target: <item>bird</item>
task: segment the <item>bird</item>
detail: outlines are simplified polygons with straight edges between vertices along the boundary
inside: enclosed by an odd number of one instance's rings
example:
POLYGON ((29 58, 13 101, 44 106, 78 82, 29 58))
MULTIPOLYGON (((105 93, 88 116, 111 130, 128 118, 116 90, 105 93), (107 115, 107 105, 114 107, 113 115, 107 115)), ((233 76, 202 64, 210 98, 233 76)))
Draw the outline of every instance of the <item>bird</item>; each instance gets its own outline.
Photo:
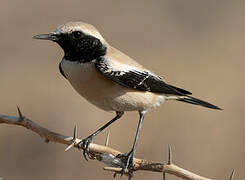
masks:
POLYGON ((82 22, 68 22, 57 27, 53 32, 46 34, 39 34, 33 37, 34 39, 49 40, 58 44, 64 50, 64 56, 59 64, 60 73, 67 79, 76 91, 89 102, 103 110, 116 113, 115 117, 79 143, 80 146, 83 150, 83 154, 86 160, 88 160, 87 156, 89 151, 89 145, 95 136, 114 122, 121 118, 126 111, 137 111, 139 114, 139 118, 137 130, 131 150, 127 153, 118 155, 118 157, 125 159, 123 170, 125 171, 134 167, 134 158, 140 131, 145 114, 150 110, 159 106, 167 100, 175 100, 205 107, 213 109, 222 110, 220 107, 191 96, 191 92, 167 83, 165 79, 157 75, 143 66, 127 55, 109 44, 103 37, 99 31, 92 25, 82 22))

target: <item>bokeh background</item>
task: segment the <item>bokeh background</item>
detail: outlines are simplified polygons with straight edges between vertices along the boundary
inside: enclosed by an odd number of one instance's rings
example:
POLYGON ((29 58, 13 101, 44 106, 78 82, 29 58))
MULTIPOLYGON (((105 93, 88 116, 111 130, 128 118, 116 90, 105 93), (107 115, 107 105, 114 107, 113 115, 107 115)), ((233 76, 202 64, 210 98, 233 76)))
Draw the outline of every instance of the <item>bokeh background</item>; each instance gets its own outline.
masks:
MULTIPOLYGON (((177 102, 167 102, 159 108, 147 114, 142 129, 136 153, 137 157, 166 162, 168 145, 172 145, 175 163, 189 170, 211 178, 220 179, 228 179, 232 169, 236 169, 236 179, 245 179, 244 167, 245 151, 245 118, 244 72, 245 62, 245 22, 244 1, 216 0, 199 1, 195 0, 155 0, 151 1, 141 0, 130 1, 98 0, 72 0, 68 1, 58 0, 51 1, 47 0, 33 1, 1 0, 0 15, 0 114, 16 115, 16 105, 20 106, 25 115, 41 125, 66 135, 71 135, 75 124, 79 127, 79 137, 83 138, 112 118, 114 114, 103 111, 88 103, 75 92, 70 85, 59 73, 58 65, 64 53, 56 44, 46 41, 39 41, 32 39, 33 35, 52 31, 57 26, 68 21, 82 21, 90 23, 96 26, 104 36, 106 40, 156 73, 166 78, 168 82, 191 91, 194 96, 211 102, 222 107, 225 111, 217 111, 177 102)), ((50 180, 57 179, 61 180, 74 179, 112 179, 112 173, 102 171, 103 164, 93 161, 86 162, 78 151, 74 149, 64 153, 64 145, 52 143, 47 144, 37 135, 23 128, 1 124, 0 129, 0 175, 7 180, 45 179, 50 180)), ((138 113, 127 113, 122 119, 111 126, 110 146, 126 153, 132 145, 138 120, 138 113)), ((147 179, 158 180, 162 178, 162 174, 145 172, 139 172, 135 174, 135 179, 147 179)), ((94 140, 102 145, 106 136, 105 131, 94 140)), ((169 175, 167 179, 174 180, 179 178, 169 175)))

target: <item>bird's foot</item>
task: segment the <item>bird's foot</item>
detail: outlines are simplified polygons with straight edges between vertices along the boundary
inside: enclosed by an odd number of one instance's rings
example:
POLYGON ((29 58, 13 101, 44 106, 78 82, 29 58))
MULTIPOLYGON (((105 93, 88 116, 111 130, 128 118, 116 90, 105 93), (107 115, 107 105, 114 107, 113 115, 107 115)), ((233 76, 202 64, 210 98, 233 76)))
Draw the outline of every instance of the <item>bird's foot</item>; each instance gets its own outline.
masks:
POLYGON ((88 161, 89 146, 89 145, 92 141, 93 140, 93 136, 91 135, 86 138, 80 141, 77 146, 78 146, 79 149, 83 149, 83 154, 84 158, 88 161))
POLYGON ((134 159, 133 155, 134 155, 133 151, 129 151, 131 152, 123 154, 118 154, 116 157, 120 159, 121 159, 121 160, 124 164, 124 166, 122 168, 122 174, 130 174, 128 175, 132 176, 132 171, 134 167, 134 161, 133 157, 134 159))

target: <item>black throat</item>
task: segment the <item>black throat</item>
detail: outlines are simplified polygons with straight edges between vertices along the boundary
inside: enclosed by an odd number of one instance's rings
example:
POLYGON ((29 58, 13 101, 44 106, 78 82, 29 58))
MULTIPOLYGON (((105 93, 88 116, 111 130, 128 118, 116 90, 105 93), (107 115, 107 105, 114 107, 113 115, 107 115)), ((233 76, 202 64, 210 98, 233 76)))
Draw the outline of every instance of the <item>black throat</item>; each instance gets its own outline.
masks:
POLYGON ((68 34, 63 34, 57 42, 62 48, 63 49, 65 54, 64 57, 66 60, 73 61, 77 61, 81 63, 91 62, 92 60, 97 59, 105 55, 107 50, 107 47, 101 43, 101 41, 99 39, 89 35, 85 35, 82 37, 78 39, 75 39, 68 34))

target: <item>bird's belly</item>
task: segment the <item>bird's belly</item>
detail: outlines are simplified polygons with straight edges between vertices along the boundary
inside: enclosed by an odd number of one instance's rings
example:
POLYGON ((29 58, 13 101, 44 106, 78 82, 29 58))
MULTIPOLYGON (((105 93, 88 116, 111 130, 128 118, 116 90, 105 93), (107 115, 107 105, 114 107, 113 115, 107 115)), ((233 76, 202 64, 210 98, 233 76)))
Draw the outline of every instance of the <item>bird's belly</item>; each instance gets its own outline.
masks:
POLYGON ((98 72, 95 67, 93 63, 87 63, 83 64, 78 62, 73 62, 64 60, 61 62, 61 66, 67 78, 75 90, 82 96, 91 103, 100 108, 107 111, 143 111, 160 105, 165 99, 164 95, 160 95, 149 92, 138 91, 133 89, 126 88, 108 79, 98 72))

